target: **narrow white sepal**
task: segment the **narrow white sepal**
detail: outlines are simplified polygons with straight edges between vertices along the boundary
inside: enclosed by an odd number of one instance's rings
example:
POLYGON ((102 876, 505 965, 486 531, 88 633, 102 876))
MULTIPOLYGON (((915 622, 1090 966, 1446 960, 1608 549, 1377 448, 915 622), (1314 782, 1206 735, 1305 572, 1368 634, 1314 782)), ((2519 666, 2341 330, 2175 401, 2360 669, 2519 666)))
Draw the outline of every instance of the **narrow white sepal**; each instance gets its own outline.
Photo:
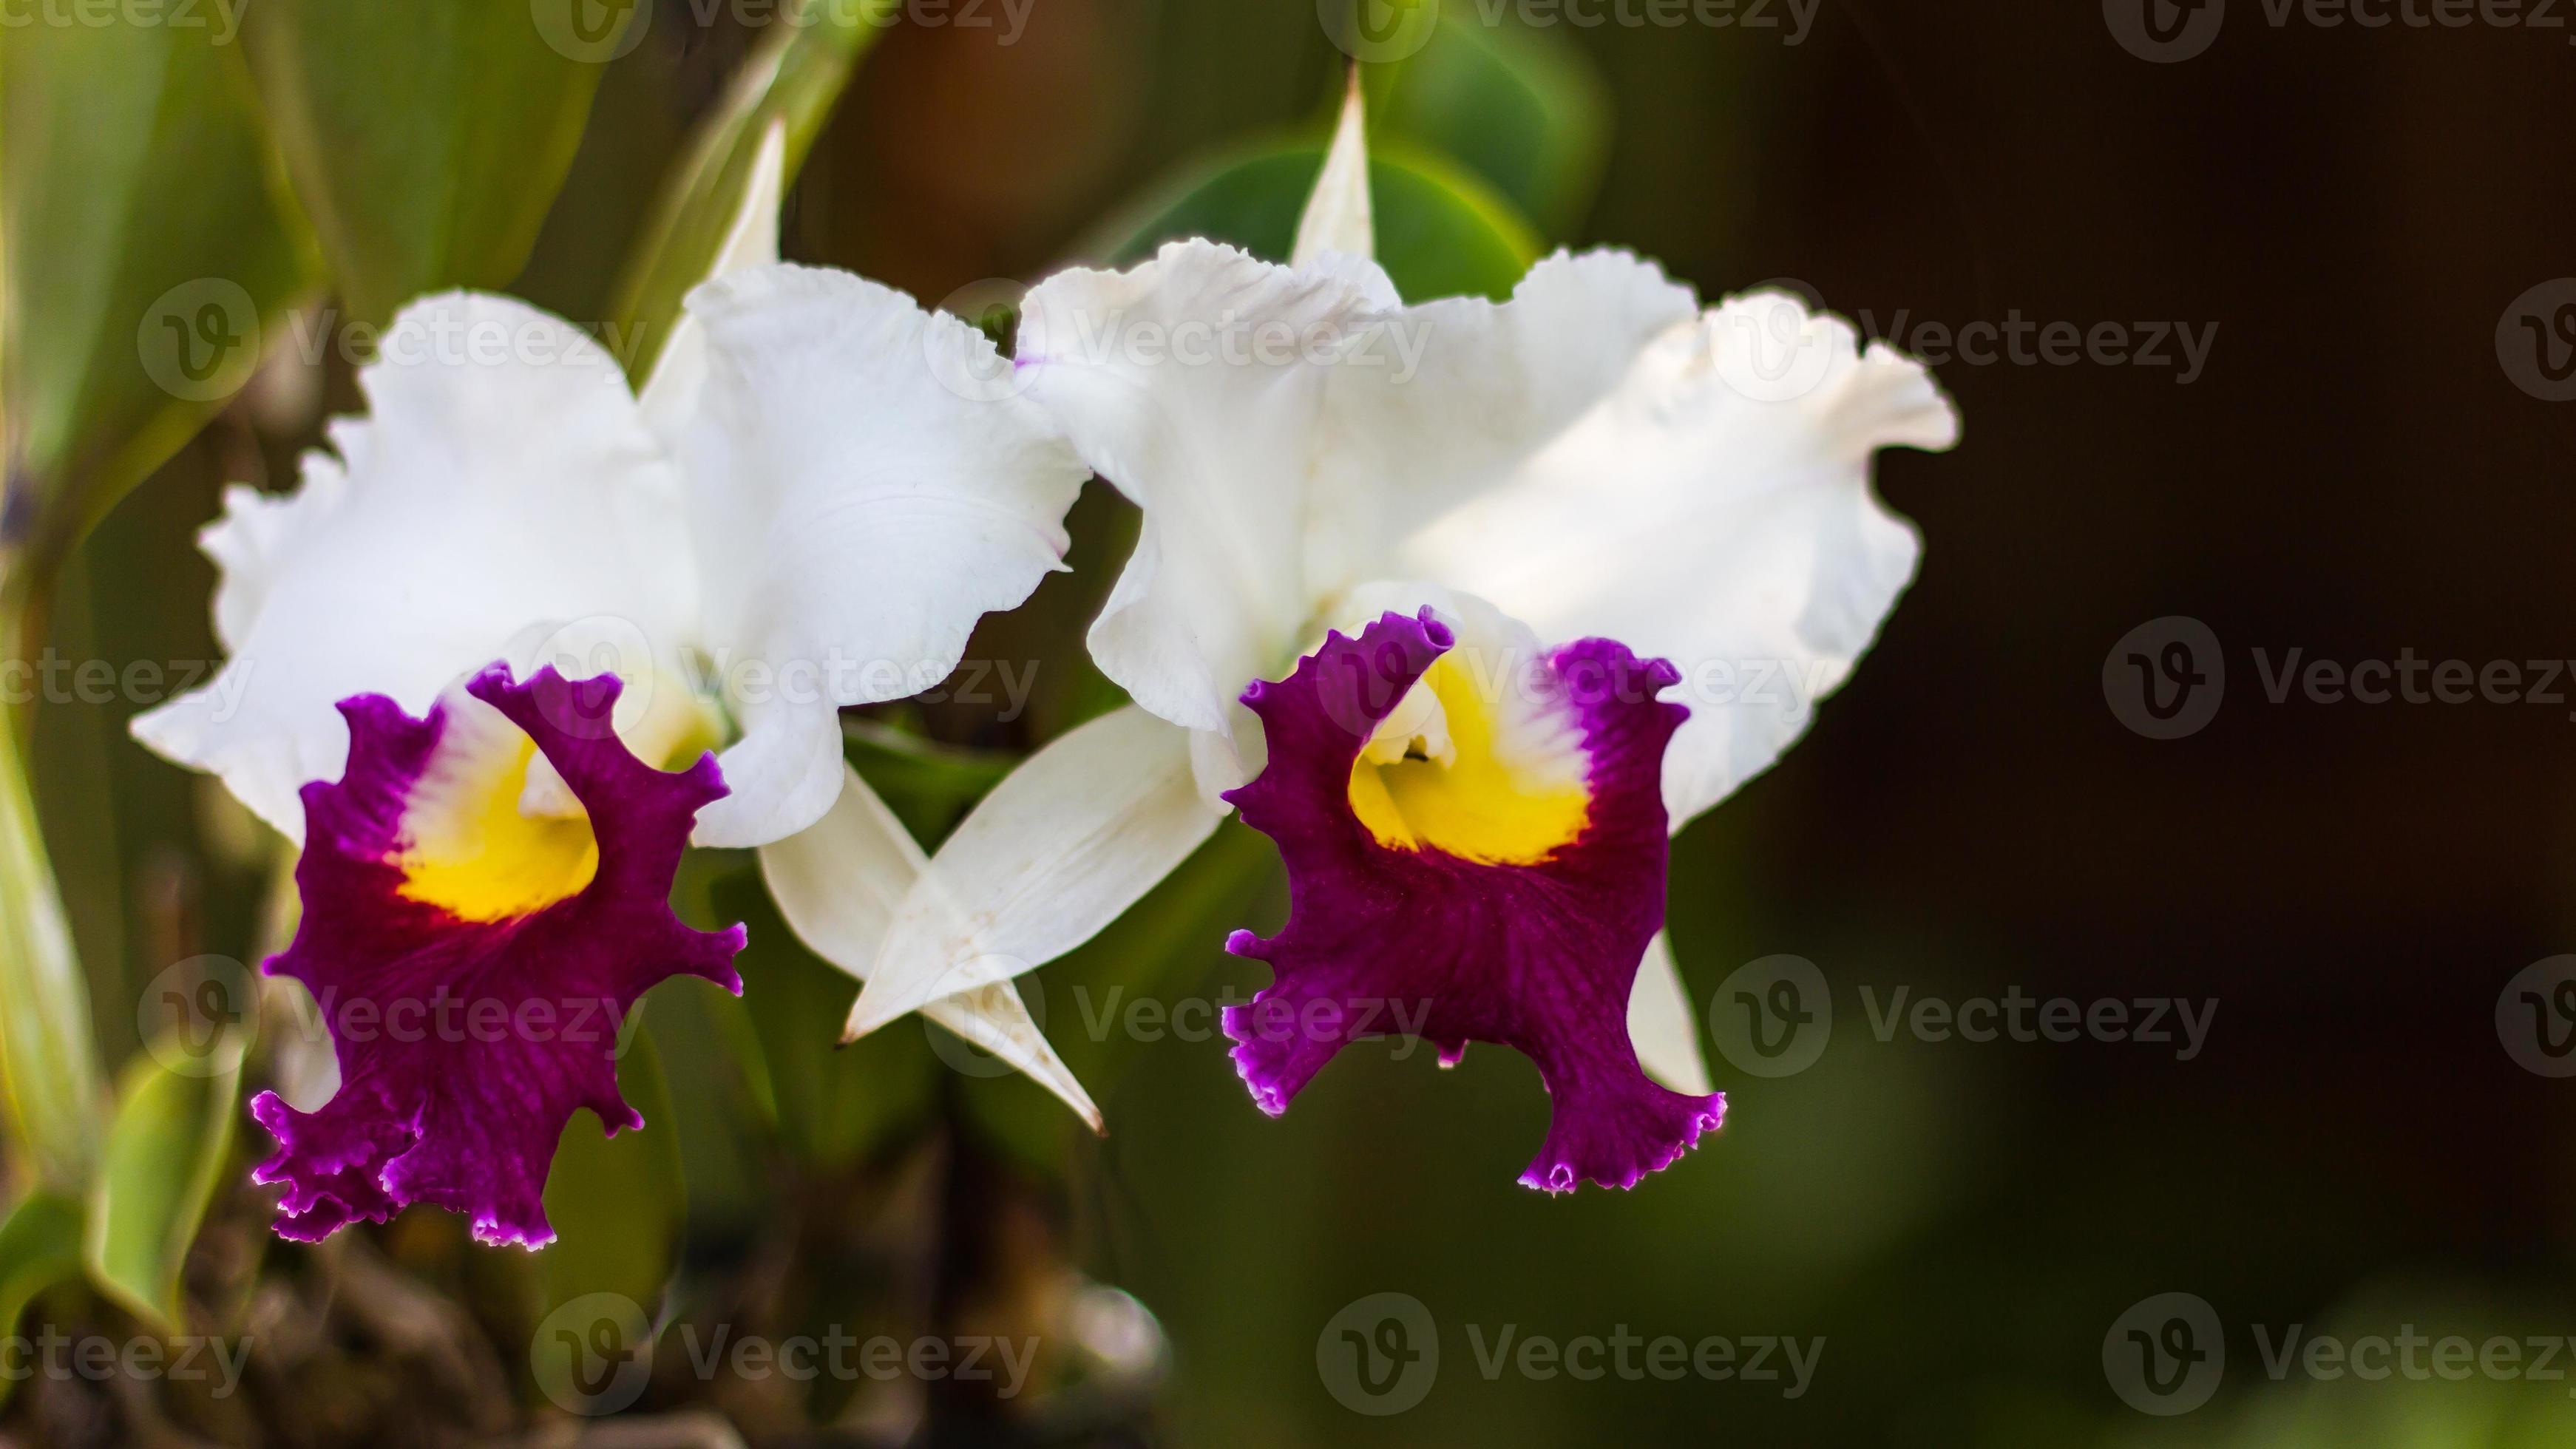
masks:
POLYGON ((1334 136, 1315 185, 1300 216, 1290 259, 1291 267, 1304 268, 1315 263, 1326 251, 1373 259, 1373 229, 1362 89, 1358 68, 1354 64, 1334 136))
MULTIPOLYGON (((859 775, 849 770, 832 809, 808 830, 758 850, 764 880, 791 929, 816 955, 864 982, 895 913, 927 863, 917 843, 859 775)), ((1098 1106, 1050 1046, 1015 990, 1005 983, 931 1001, 922 1010, 926 1017, 1033 1078, 1073 1109, 1097 1132, 1105 1130, 1098 1106)))
POLYGON ((945 842, 901 907, 843 1033, 850 1041, 943 997, 1002 982, 1073 950, 1123 913, 1202 843, 1222 818, 1199 798, 1190 761, 1189 733, 1130 705, 1081 726, 1047 745, 1002 781, 945 842))
MULTIPOLYGON (((786 187, 786 135, 784 119, 774 119, 764 132, 732 222, 703 279, 708 280, 780 260, 780 219, 786 187)), ((638 399, 649 427, 667 443, 694 404, 706 373, 706 345, 703 326, 683 307, 638 399)))
POLYGON ((1666 932, 1659 930, 1650 940, 1633 985, 1628 1010, 1628 1024, 1632 1042, 1644 1071, 1672 1090, 1693 1095, 1706 1095, 1714 1091, 1699 1043, 1696 1020, 1666 932))

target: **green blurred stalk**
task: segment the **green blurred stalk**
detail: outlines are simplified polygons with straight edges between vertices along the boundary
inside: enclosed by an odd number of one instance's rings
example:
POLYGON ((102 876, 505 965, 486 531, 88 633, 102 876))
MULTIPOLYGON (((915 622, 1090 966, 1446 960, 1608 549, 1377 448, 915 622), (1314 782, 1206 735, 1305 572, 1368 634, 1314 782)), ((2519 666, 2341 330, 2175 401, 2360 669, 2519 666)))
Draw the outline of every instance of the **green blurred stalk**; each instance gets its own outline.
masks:
MULTIPOLYGON (((0 711, 0 1077, 15 1134, 39 1178, 50 1187, 76 1190, 87 1180, 99 1135, 102 1076, 91 1031, 87 991, 36 815, 23 752, 27 716, 0 711)), ((18 608, 0 608, 0 638, 13 647, 23 641, 23 615, 18 608)))

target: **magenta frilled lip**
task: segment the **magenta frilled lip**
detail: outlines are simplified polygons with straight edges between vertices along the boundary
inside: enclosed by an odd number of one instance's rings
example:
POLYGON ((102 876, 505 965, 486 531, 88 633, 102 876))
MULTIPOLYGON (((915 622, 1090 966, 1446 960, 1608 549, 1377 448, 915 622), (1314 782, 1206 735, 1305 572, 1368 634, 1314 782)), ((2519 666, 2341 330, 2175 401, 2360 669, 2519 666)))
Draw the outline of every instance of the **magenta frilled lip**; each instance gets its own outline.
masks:
POLYGON ((440 769, 455 720, 444 703, 416 721, 383 696, 357 696, 340 704, 352 737, 343 779, 303 787, 308 840, 296 874, 304 911, 294 942, 263 969, 301 981, 323 1005, 342 1079, 337 1094, 316 1112, 298 1112, 270 1091, 253 1100, 251 1114, 279 1140, 279 1152, 256 1170, 256 1181, 286 1185, 277 1232, 315 1242, 354 1220, 382 1222, 415 1201, 469 1215, 478 1240, 540 1247, 554 1238, 540 1199, 558 1139, 575 1109, 589 1107, 610 1133, 644 1124, 618 1092, 614 1062, 622 1023, 644 991, 673 975, 694 975, 740 993, 732 959, 745 940, 741 926, 710 934, 684 925, 667 901, 696 811, 726 793, 712 755, 675 774, 639 762, 605 724, 621 686, 613 676, 571 683, 549 668, 522 685, 496 664, 465 686, 535 743, 585 809, 597 847, 596 869, 578 890, 520 915, 471 921, 405 893, 405 811, 440 769))
POLYGON ((1679 677, 1668 662, 1638 659, 1619 643, 1591 638, 1552 651, 1534 671, 1544 707, 1564 712, 1587 762, 1588 797, 1579 833, 1538 860, 1513 865, 1471 860, 1428 846, 1388 846, 1359 819, 1350 801, 1352 770, 1374 729, 1454 641, 1428 608, 1417 619, 1389 612, 1352 639, 1336 631, 1283 682, 1254 684, 1242 697, 1263 723, 1269 757, 1261 776, 1225 797, 1280 847, 1291 885, 1290 919, 1275 938, 1235 932, 1227 949, 1271 963, 1275 982, 1223 1018, 1239 1071, 1262 1109, 1276 1115, 1344 1044, 1405 1022, 1453 1062, 1472 1040, 1511 1046, 1535 1061, 1554 1102, 1550 1130, 1521 1182, 1554 1194, 1588 1181, 1624 1189, 1674 1161, 1724 1120, 1724 1096, 1675 1094, 1646 1077, 1630 1040, 1626 1014, 1635 972, 1663 918, 1668 830, 1659 784, 1664 747, 1688 711, 1653 697, 1679 677))

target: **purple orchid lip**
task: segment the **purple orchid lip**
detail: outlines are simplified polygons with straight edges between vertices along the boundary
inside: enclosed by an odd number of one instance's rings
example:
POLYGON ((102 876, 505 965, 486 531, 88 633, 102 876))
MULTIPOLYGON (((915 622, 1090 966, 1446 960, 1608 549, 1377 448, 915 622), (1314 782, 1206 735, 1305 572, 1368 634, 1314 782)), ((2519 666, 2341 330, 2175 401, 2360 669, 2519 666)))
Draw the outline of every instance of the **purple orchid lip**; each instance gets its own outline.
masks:
POLYGON ((1372 731, 1454 641, 1428 608, 1415 618, 1389 612, 1354 638, 1335 632, 1283 682, 1253 684, 1242 699, 1263 722, 1269 758, 1261 776, 1225 797, 1279 846, 1290 877, 1289 922, 1268 941, 1238 930, 1227 950, 1272 963, 1274 983, 1223 1017, 1239 1072, 1262 1110, 1276 1115, 1342 1046, 1404 1022, 1454 1063, 1472 1040, 1511 1046, 1536 1062, 1553 1100, 1550 1131, 1520 1182, 1555 1194, 1587 1181, 1624 1188, 1673 1162, 1724 1119, 1724 1096, 1672 1093, 1644 1075, 1627 1031, 1627 1008, 1634 975, 1663 916, 1668 840, 1660 780, 1663 749, 1688 711, 1654 697, 1680 677, 1667 661, 1641 660, 1611 640, 1579 640, 1548 655, 1535 682, 1575 726, 1588 767, 1583 822, 1572 839, 1533 863, 1491 864, 1427 847, 1390 847, 1358 819, 1350 803, 1350 776, 1372 731))
POLYGON ((604 725, 622 686, 613 676, 571 683, 549 667, 523 685, 497 664, 464 686, 535 744, 582 803, 597 850, 596 868, 577 889, 519 916, 473 921, 405 892, 406 813, 465 737, 445 700, 416 721, 383 696, 356 696, 340 704, 352 738, 343 778, 304 786, 308 844, 296 872, 304 909, 294 942, 263 969, 302 982, 330 1014, 342 1085, 330 1101, 309 1114, 264 1091, 249 1110, 281 1144, 254 1180, 287 1185, 276 1230, 289 1239, 317 1241, 356 1219, 381 1222, 416 1201, 469 1215, 479 1241, 540 1247, 554 1238, 540 1199, 557 1141, 575 1109, 589 1107, 609 1134, 644 1123, 617 1091, 614 1049, 638 996, 672 975, 693 975, 741 993, 733 961, 745 931, 696 932, 670 912, 667 896, 696 812, 727 793, 712 754, 673 774, 643 764, 604 725), (604 1025, 586 1028, 568 1018, 596 1011, 604 1025))

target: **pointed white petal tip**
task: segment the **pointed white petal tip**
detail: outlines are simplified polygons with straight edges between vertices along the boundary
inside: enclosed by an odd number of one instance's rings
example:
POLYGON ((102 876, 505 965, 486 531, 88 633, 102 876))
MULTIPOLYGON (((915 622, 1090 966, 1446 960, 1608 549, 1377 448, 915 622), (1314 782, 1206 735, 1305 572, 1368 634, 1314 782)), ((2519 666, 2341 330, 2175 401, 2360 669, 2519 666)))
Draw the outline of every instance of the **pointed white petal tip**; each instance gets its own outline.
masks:
POLYGON ((1373 229, 1363 97, 1358 68, 1354 64, 1332 142, 1299 221, 1290 259, 1291 267, 1307 268, 1329 251, 1365 259, 1373 257, 1373 229))

